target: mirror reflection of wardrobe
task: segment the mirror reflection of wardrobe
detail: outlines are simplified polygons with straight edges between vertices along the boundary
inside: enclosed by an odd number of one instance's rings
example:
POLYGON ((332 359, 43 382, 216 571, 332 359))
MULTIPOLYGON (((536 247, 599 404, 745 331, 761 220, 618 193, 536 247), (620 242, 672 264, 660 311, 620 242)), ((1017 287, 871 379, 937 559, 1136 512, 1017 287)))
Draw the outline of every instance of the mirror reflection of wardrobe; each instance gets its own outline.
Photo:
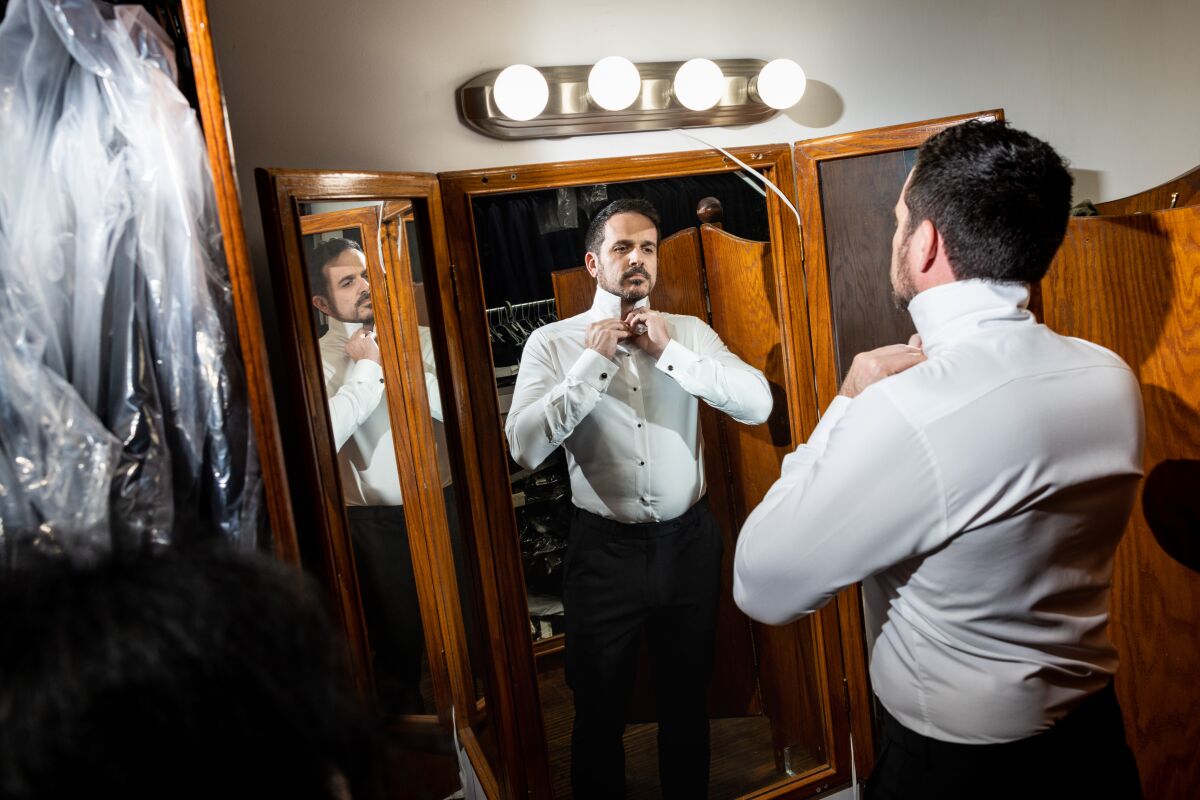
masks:
MULTIPOLYGON (((502 620, 509 652, 533 657, 509 668, 529 678, 515 683, 513 701, 522 723, 527 786, 538 797, 569 798, 569 743, 573 705, 562 672, 560 621, 554 619, 554 591, 561 593, 561 571, 552 554, 564 545, 565 525, 559 525, 558 542, 541 536, 540 500, 561 501, 563 492, 541 494, 541 485, 555 485, 556 455, 537 471, 521 471, 508 459, 502 424, 513 366, 519 363, 519 339, 512 343, 503 326, 516 314, 553 303, 556 317, 570 316, 590 308, 595 282, 581 270, 584 232, 592 215, 613 199, 642 196, 658 206, 664 218, 657 283, 650 305, 661 310, 695 315, 709 322, 730 348, 766 374, 776 400, 772 418, 764 425, 745 427, 714 413, 702 413, 708 496, 726 540, 726 562, 730 562, 739 525, 777 476, 780 459, 793 448, 806 419, 815 424, 811 365, 804 356, 798 366, 785 355, 784 338, 798 333, 808 352, 803 309, 780 309, 781 283, 786 286, 786 264, 800 261, 796 220, 733 162, 711 152, 512 168, 441 175, 451 259, 456 265, 461 327, 473 371, 471 401, 477 429, 476 450, 485 469, 496 553, 505 559, 499 591, 520 611, 502 620), (705 198, 705 219, 718 204, 725 211, 718 225, 697 219, 697 205, 705 198), (524 549, 504 548, 515 539, 524 549)), ((713 733, 710 797, 734 797, 765 792, 784 798, 827 788, 849 774, 847 725, 849 716, 841 671, 841 644, 835 607, 782 629, 750 623, 732 604, 729 563, 723 575, 717 667, 708 700, 713 733)), ((653 698, 643 674, 628 715, 626 742, 629 797, 657 797, 653 698)), ((739 157, 786 188, 791 182, 790 154, 786 146, 738 151, 739 157)))
MULTIPOLYGON (((305 424, 294 431, 293 494, 309 502, 299 537, 304 563, 328 585, 350 640, 356 672, 365 694, 378 696, 379 663, 363 598, 365 571, 348 530, 338 455, 332 440, 318 329, 304 267, 305 239, 324 214, 358 214, 376 221, 378 232, 363 234, 369 275, 412 564, 418 591, 433 714, 391 718, 401 752, 430 774, 463 764, 491 798, 567 798, 571 699, 562 677, 561 615, 554 603, 564 526, 555 517, 570 501, 560 464, 522 472, 508 458, 503 429, 504 399, 524 339, 537 325, 590 307, 592 283, 582 270, 582 234, 591 215, 610 198, 653 195, 674 199, 660 248, 660 278, 652 306, 705 318, 735 353, 764 372, 772 388, 776 408, 766 424, 746 427, 711 412, 702 418, 708 491, 731 557, 738 527, 778 475, 779 463, 810 432, 841 379, 841 343, 889 341, 906 322, 891 309, 887 269, 895 200, 912 150, 930 133, 967 117, 908 126, 855 145, 842 141, 738 149, 734 154, 798 201, 805 229, 773 194, 762 194, 741 167, 716 152, 702 152, 430 175, 259 171, 259 186, 289 359, 305 424), (524 228, 509 211, 525 203, 524 228), (462 746, 457 753, 447 742, 452 726, 462 746)), ((805 797, 850 784, 853 766, 864 776, 874 761, 863 627, 857 589, 849 589, 814 616, 780 628, 751 623, 732 606, 728 565, 722 584, 721 639, 710 701, 713 730, 712 797, 805 797)), ((629 796, 657 796, 652 693, 641 689, 629 710, 629 796)), ((399 796, 441 798, 408 781, 399 796)))
MULTIPOLYGON (((742 171, 508 193, 474 198, 472 206, 502 421, 506 414, 524 342, 539 325, 587 311, 593 300, 595 281, 582 266, 585 233, 592 216, 614 199, 637 198, 649 200, 662 216, 657 283, 649 301, 657 310, 700 317, 724 335, 738 337, 742 318, 772 319, 774 285, 770 284, 769 229, 764 188, 742 171)), ((820 743, 807 736, 803 722, 789 714, 781 689, 785 682, 804 690, 801 674, 757 674, 754 629, 732 602, 732 557, 737 529, 747 511, 729 489, 732 467, 726 438, 745 433, 744 443, 786 453, 790 442, 780 374, 772 374, 780 400, 775 419, 754 432, 701 405, 708 497, 725 539, 717 633, 717 660, 709 695, 712 744, 711 794, 731 798, 779 781, 821 762, 820 743)), ((563 668, 562 564, 570 522, 571 496, 562 448, 532 471, 509 465, 553 787, 557 798, 569 793, 569 753, 573 707, 563 668)), ((630 797, 650 796, 657 784, 656 712, 646 653, 645 641, 625 739, 630 797)), ((730 344, 740 356, 771 374, 779 372, 778 338, 758 333, 730 344)))

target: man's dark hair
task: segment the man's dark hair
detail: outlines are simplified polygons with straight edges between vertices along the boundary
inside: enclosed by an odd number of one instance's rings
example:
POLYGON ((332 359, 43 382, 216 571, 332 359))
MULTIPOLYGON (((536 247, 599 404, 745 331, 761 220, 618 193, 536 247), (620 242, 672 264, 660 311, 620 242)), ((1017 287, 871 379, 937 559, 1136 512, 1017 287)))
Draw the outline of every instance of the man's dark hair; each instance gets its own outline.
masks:
POLYGON ((334 238, 325 241, 311 250, 307 260, 307 268, 311 295, 329 298, 329 288, 327 276, 324 272, 325 267, 348 250, 363 252, 362 248, 356 241, 346 238, 334 238))
POLYGON ((661 219, 659 214, 652 204, 644 199, 632 198, 615 200, 599 211, 589 224, 585 238, 585 252, 590 252, 598 257, 604 238, 604 229, 608 220, 616 215, 624 213, 635 213, 644 216, 654 224, 657 237, 661 240, 661 219))
POLYGON ((331 798, 333 777, 341 772, 356 798, 371 797, 370 763, 375 742, 343 669, 344 644, 334 634, 317 594, 298 571, 260 557, 237 555, 224 549, 121 558, 83 569, 58 563, 0 578, 0 795, 8 800, 46 800, 84 797, 157 798, 331 798))
POLYGON ((906 237, 925 219, 930 220, 941 234, 955 278, 1034 283, 1043 278, 1065 234, 1071 202, 1072 179, 1062 158, 1049 144, 1003 122, 969 122, 946 129, 928 140, 919 148, 916 163, 904 197, 910 215, 906 237))

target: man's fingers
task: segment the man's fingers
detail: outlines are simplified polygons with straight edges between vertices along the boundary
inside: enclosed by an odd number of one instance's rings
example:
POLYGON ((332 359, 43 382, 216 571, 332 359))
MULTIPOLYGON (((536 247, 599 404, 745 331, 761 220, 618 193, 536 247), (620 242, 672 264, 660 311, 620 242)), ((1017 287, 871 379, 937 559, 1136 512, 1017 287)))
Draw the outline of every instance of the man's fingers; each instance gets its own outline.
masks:
POLYGON ((923 347, 921 335, 918 333, 914 333, 908 341, 908 347, 914 347, 919 349, 923 347))

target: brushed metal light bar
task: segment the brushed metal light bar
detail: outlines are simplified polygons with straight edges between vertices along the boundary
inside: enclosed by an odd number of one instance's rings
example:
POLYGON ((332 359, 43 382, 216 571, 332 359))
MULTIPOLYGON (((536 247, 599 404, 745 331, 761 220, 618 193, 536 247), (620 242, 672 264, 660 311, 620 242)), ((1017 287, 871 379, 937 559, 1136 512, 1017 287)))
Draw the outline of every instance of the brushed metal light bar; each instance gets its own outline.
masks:
POLYGON ((750 85, 767 62, 755 59, 714 59, 722 71, 724 84, 721 98, 713 108, 702 111, 689 110, 674 97, 673 81, 684 61, 636 63, 641 79, 641 91, 631 107, 618 111, 604 110, 588 98, 589 65, 537 68, 549 85, 549 98, 543 111, 531 120, 512 120, 500 111, 493 96, 494 83, 501 70, 493 70, 474 77, 457 90, 459 114, 464 124, 488 136, 503 139, 549 138, 607 133, 753 124, 771 118, 778 111, 760 101, 750 85))

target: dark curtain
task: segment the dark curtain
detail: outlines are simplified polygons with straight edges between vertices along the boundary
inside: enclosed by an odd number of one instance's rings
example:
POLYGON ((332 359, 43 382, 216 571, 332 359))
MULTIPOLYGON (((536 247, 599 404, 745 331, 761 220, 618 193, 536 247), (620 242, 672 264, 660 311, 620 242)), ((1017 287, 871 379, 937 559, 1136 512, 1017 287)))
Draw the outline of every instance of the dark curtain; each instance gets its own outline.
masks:
POLYGON ((697 226, 696 208, 699 200, 710 195, 721 200, 724 210, 724 230, 747 239, 766 241, 770 238, 765 197, 735 172, 637 182, 605 184, 490 196, 474 199, 473 206, 485 296, 488 307, 552 298, 551 272, 582 265, 586 230, 594 214, 613 200, 628 198, 647 199, 661 214, 663 239, 685 228, 697 226))

